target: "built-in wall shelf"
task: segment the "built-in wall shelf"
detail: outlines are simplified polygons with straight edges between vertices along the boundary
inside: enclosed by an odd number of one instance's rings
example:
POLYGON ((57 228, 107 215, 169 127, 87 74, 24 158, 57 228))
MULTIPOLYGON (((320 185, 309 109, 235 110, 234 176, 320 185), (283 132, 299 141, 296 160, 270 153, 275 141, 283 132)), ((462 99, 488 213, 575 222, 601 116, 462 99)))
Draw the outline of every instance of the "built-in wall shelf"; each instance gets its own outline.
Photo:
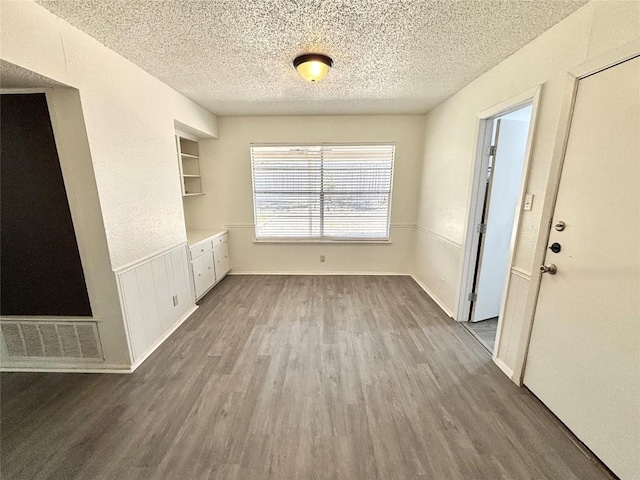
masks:
POLYGON ((185 197, 200 195, 204 193, 203 183, 201 175, 199 153, 199 146, 197 141, 178 134, 176 136, 176 142, 181 180, 182 196, 185 197))

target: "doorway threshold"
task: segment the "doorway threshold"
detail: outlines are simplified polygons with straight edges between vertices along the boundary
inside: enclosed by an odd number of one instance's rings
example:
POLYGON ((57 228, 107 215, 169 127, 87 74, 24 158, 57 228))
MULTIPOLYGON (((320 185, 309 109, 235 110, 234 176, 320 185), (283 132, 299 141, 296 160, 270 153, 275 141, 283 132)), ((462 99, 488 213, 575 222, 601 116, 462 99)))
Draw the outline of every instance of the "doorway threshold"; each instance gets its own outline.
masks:
POLYGON ((480 344, 491 354, 493 354, 498 322, 498 317, 488 319, 478 322, 461 322, 463 325, 480 344))

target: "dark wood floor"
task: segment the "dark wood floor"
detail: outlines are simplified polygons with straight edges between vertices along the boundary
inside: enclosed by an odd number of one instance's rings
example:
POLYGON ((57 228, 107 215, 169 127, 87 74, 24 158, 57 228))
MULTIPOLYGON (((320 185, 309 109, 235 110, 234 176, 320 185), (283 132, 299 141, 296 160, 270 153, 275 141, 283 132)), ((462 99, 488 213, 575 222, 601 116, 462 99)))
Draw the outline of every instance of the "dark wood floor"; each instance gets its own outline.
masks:
POLYGON ((175 479, 179 480, 346 479, 352 480, 467 479, 595 479, 611 477, 578 449, 559 422, 526 390, 514 386, 491 361, 485 349, 460 325, 448 319, 409 277, 265 276, 226 277, 203 301, 200 309, 132 375, 64 374, 1 374, 1 479, 175 479))

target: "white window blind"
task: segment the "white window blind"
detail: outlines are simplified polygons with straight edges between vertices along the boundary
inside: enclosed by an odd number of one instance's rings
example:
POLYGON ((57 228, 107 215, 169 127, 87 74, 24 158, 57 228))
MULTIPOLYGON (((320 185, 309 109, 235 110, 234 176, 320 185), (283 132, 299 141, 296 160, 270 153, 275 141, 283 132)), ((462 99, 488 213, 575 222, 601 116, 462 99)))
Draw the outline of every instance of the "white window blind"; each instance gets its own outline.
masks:
POLYGON ((311 146, 274 146, 251 146, 256 239, 388 240, 394 151, 394 145, 333 145, 311 146))

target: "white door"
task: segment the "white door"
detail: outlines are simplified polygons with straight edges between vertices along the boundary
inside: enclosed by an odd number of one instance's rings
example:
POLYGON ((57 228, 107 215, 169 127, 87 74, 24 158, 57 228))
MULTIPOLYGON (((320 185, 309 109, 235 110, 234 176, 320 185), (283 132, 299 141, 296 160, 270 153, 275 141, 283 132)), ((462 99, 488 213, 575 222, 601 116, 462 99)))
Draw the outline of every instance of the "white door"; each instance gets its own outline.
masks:
POLYGON ((510 245, 521 182, 529 125, 528 121, 501 119, 499 123, 495 157, 492 167, 490 197, 487 201, 488 209, 486 217, 486 231, 482 240, 482 253, 476 287, 477 299, 474 304, 473 322, 480 321, 499 316, 510 256, 510 245))
POLYGON ((563 231, 551 228, 549 246, 556 242, 562 247, 559 253, 547 252, 545 263, 557 265, 557 275, 543 274, 523 382, 621 479, 640 479, 640 140, 640 58, 635 58, 579 81, 575 104, 552 226, 561 221, 567 223, 563 231))

